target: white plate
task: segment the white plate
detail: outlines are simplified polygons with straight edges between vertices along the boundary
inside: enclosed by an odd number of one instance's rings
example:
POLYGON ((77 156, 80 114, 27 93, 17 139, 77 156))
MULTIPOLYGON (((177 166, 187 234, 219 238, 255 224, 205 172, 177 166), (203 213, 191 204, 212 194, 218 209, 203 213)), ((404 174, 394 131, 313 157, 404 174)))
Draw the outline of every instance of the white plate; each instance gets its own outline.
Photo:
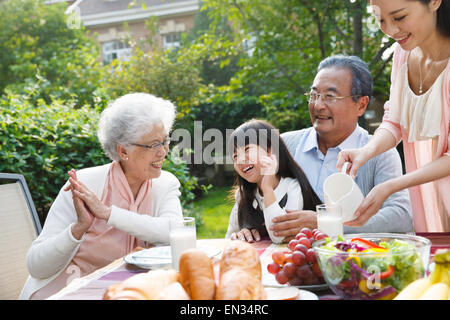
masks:
MULTIPOLYGON (((144 269, 151 269, 163 267, 171 265, 171 250, 170 246, 159 246, 135 252, 129 254, 123 258, 126 263, 134 265, 144 269)), ((206 253, 209 258, 213 257, 221 253, 220 249, 214 247, 201 245, 196 248, 206 253)))
POLYGON ((309 291, 300 289, 300 293, 296 300, 319 300, 318 296, 314 293, 309 291))
POLYGON ((268 286, 275 288, 281 288, 285 287, 290 286, 297 288, 301 290, 321 291, 328 290, 329 288, 328 284, 324 283, 326 284, 308 285, 294 286, 286 284, 284 285, 278 283, 276 284, 267 284, 263 282, 263 285, 268 286))
MULTIPOLYGON (((299 294, 298 294, 297 298, 293 299, 294 300, 319 300, 318 296, 314 293, 306 290, 298 289, 299 294)), ((279 290, 283 290, 283 288, 265 288, 267 296, 267 299, 271 300, 276 299, 278 295, 275 291, 279 290)))

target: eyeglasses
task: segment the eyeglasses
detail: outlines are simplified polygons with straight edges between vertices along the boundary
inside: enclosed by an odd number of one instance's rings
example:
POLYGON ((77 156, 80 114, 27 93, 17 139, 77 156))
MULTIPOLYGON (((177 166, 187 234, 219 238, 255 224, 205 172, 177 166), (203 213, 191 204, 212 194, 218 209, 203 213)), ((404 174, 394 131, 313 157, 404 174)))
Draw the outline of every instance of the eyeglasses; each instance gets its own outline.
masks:
POLYGON ((156 142, 150 145, 140 144, 135 143, 131 143, 131 145, 147 148, 153 152, 157 152, 162 146, 167 147, 169 146, 170 142, 170 138, 168 137, 161 142, 156 142))
POLYGON ((332 104, 336 102, 338 100, 347 98, 352 97, 361 97, 361 95, 340 96, 337 96, 333 94, 327 93, 320 94, 312 92, 308 93, 304 93, 304 95, 308 97, 308 98, 309 103, 315 103, 318 101, 319 97, 321 97, 323 102, 327 104, 332 104))

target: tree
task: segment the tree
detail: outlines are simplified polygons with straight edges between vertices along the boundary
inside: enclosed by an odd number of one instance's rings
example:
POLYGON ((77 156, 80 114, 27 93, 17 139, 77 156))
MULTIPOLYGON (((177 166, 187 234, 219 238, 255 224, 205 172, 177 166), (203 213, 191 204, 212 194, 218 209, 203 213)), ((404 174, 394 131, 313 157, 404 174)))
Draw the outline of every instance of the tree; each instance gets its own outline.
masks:
POLYGON ((306 107, 307 103, 303 93, 308 91, 319 62, 326 57, 333 54, 357 55, 367 62, 374 76, 376 92, 388 92, 390 57, 383 59, 383 54, 391 45, 392 41, 383 42, 383 35, 379 30, 367 27, 371 16, 367 10, 367 2, 357 0, 336 0, 312 1, 302 0, 204 0, 204 8, 208 11, 213 22, 211 32, 203 38, 214 37, 214 28, 225 18, 233 31, 232 42, 225 47, 230 56, 236 55, 235 51, 245 51, 244 43, 252 43, 253 47, 249 54, 242 57, 239 62, 240 69, 230 81, 229 88, 234 95, 257 95, 268 110, 267 115, 274 124, 282 129, 300 128, 309 124, 306 107))
MULTIPOLYGON (((215 86, 226 86, 232 77, 239 69, 238 62, 241 57, 242 53, 238 52, 233 56, 227 55, 225 56, 218 54, 218 50, 215 50, 211 43, 208 43, 208 49, 200 59, 200 74, 201 82, 207 85, 211 84, 215 86)), ((199 40, 210 32, 212 23, 210 9, 203 8, 197 12, 194 21, 194 26, 187 35, 184 42, 184 46, 188 46, 193 43, 202 43, 199 40)), ((223 19, 214 24, 215 34, 219 37, 222 35, 229 36, 233 35, 226 19, 223 19)), ((226 45, 224 37, 220 43, 226 45)))
POLYGON ((87 104, 94 104, 94 100, 100 85, 101 71, 97 49, 94 43, 88 36, 84 28, 69 28, 64 14, 65 4, 45 5, 43 0, 7 0, 0 3, 0 11, 2 15, 0 22, 0 95, 8 91, 26 94, 36 101, 42 97, 48 104, 52 98, 75 100, 77 107, 87 104))
POLYGON ((199 94, 203 86, 200 76, 201 62, 204 50, 195 46, 190 46, 165 50, 154 44, 158 23, 157 19, 151 18, 146 23, 149 33, 149 37, 142 41, 136 42, 131 39, 123 39, 128 42, 132 49, 132 54, 130 59, 126 61, 114 60, 108 67, 109 75, 103 80, 109 94, 112 98, 131 92, 146 92, 171 101, 177 105, 177 111, 179 118, 190 112, 190 106, 197 104, 199 100, 199 94))
MULTIPOLYGON (((71 169, 78 169, 102 165, 111 161, 103 151, 96 135, 98 122, 103 106, 99 105, 75 108, 66 101, 57 99, 48 104, 40 98, 36 103, 23 95, 7 93, 0 98, 0 172, 9 172, 23 174, 27 182, 38 213, 43 224, 52 203, 68 178, 67 172, 71 169)), ((162 167, 176 176, 180 183, 180 200, 185 214, 193 209, 194 190, 199 189, 207 190, 207 187, 200 185, 197 178, 190 174, 186 163, 178 161, 174 162, 169 152, 162 167)))

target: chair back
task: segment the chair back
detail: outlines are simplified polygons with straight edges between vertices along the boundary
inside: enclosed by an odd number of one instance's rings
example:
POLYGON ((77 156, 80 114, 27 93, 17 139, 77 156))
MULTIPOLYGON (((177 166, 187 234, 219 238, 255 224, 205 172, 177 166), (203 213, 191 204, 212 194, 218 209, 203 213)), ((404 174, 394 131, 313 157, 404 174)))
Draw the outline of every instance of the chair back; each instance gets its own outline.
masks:
POLYGON ((18 298, 29 274, 26 264, 26 256, 31 244, 36 238, 41 230, 40 222, 23 175, 14 174, 0 173, 0 183, 6 182, 6 184, 0 184, 0 300, 9 300, 18 298))

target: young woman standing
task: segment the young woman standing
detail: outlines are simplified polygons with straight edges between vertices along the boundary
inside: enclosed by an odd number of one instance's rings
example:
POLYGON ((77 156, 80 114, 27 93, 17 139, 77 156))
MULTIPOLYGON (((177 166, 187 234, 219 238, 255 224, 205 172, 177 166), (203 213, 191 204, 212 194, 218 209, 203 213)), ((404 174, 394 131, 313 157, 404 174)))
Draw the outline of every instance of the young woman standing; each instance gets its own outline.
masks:
POLYGON ((345 162, 352 162, 349 171, 350 175, 355 176, 358 169, 371 158, 395 146, 403 140, 406 170, 406 175, 388 181, 375 187, 366 197, 357 212, 358 218, 347 224, 353 226, 360 226, 376 213, 384 201, 392 194, 402 189, 409 188, 413 210, 415 232, 450 231, 450 140, 449 136, 450 116, 450 0, 371 0, 370 4, 374 7, 381 30, 387 35, 397 41, 395 49, 391 80, 390 100, 385 104, 385 112, 382 123, 366 146, 359 149, 341 151, 337 165, 339 170, 345 162))

